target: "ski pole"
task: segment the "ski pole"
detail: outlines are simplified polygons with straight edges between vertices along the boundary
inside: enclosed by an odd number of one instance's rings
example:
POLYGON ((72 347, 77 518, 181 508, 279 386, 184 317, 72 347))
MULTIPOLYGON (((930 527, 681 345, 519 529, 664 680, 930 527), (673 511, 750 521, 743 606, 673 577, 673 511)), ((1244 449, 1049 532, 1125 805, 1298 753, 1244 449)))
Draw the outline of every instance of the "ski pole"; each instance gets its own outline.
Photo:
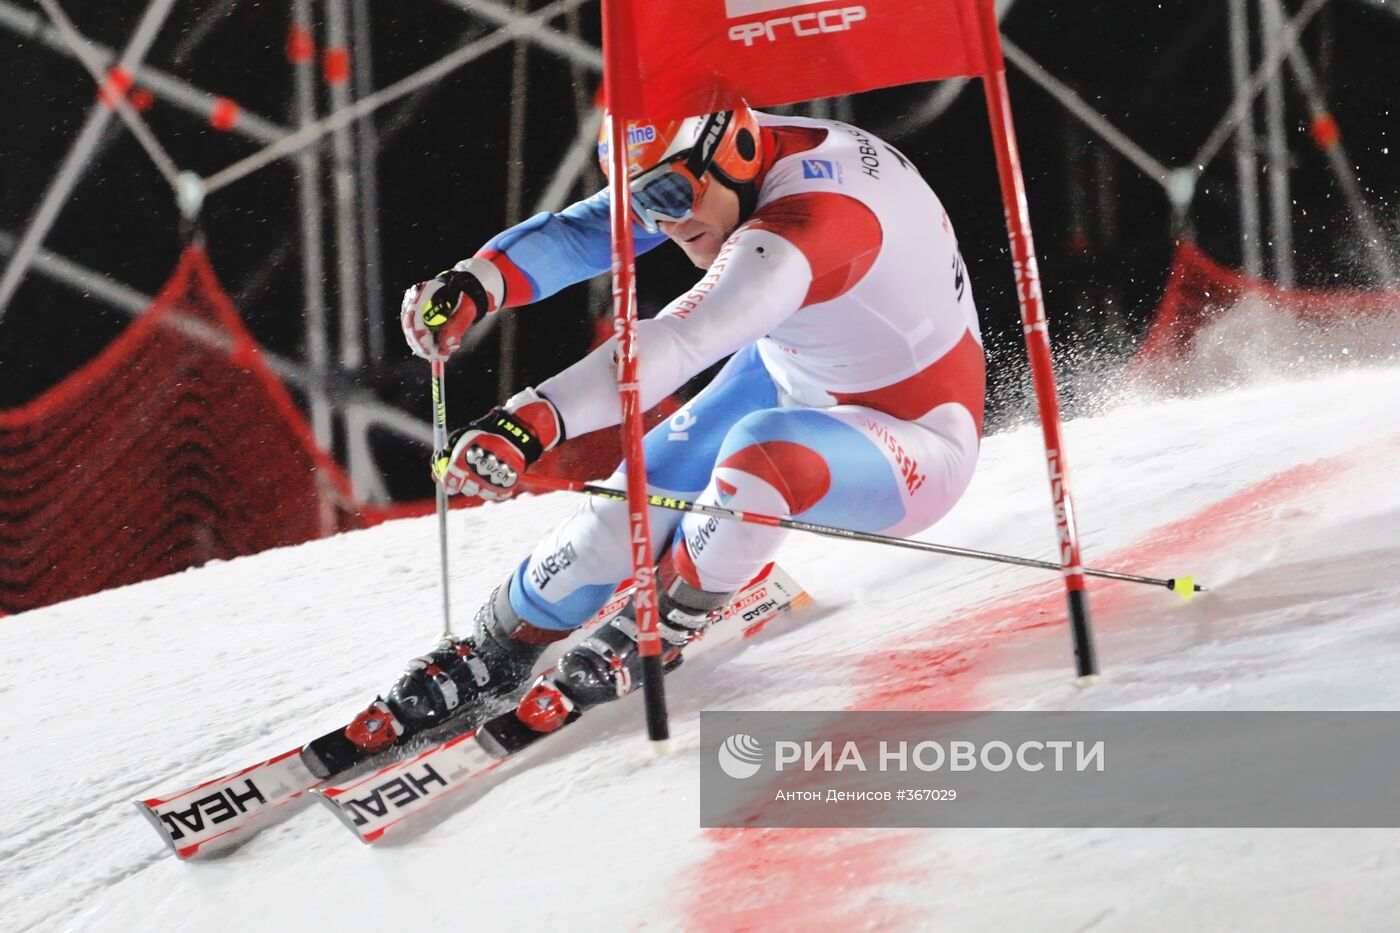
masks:
MULTIPOLYGON (((448 508, 446 491, 441 478, 435 478, 436 496, 436 508, 439 538, 443 619, 442 639, 452 639, 450 610, 447 517, 448 508)), ((444 450, 447 440, 447 424, 445 404, 445 359, 436 356, 431 359, 432 374, 431 391, 433 410, 433 439, 435 452, 444 450)))
MULTIPOLYGON (((966 548, 936 544, 874 533, 864 532, 756 513, 744 512, 674 498, 650 495, 649 506, 707 515, 722 519, 806 532, 829 537, 867 542, 947 555, 1059 571, 1063 569, 1059 563, 966 548)), ((1206 589, 1193 581, 1194 577, 1157 578, 1113 571, 1085 568, 1082 572, 1086 575, 1134 583, 1164 587, 1187 599, 1206 589)), ((575 492, 602 498, 626 500, 626 493, 598 485, 541 476, 526 476, 524 482, 539 489, 575 492)))

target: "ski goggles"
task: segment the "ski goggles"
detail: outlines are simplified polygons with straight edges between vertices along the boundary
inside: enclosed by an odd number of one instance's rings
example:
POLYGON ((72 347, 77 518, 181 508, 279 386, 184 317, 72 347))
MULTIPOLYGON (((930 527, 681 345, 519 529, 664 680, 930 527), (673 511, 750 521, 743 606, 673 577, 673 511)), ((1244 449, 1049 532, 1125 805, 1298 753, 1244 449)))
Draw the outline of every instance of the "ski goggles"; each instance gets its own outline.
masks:
POLYGON ((648 232, 657 233, 661 221, 678 222, 689 219, 710 184, 708 171, 733 118, 732 112, 713 113, 706 119, 693 146, 675 154, 636 176, 629 185, 632 210, 639 221, 648 232))
POLYGON ((632 210, 636 218, 648 232, 657 233, 660 221, 679 222, 688 219, 693 213, 700 199, 708 188, 709 178, 703 170, 697 175, 689 165, 689 152, 683 152, 645 171, 631 181, 629 187, 632 210))

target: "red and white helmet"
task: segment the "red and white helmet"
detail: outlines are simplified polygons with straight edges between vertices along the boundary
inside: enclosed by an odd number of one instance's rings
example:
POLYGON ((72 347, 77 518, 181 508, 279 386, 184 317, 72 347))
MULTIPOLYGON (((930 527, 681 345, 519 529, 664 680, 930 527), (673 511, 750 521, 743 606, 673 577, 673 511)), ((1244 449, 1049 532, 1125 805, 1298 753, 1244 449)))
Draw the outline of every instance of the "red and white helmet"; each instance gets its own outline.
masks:
MULTIPOLYGON (((751 110, 743 105, 738 109, 664 122, 631 119, 627 124, 627 161, 633 211, 638 221, 650 231, 656 231, 658 221, 680 221, 689 217, 708 186, 711 176, 736 191, 755 181, 762 163, 761 140, 757 119, 751 110)), ((608 122, 605 118, 599 134, 598 157, 605 175, 609 173, 608 122)))

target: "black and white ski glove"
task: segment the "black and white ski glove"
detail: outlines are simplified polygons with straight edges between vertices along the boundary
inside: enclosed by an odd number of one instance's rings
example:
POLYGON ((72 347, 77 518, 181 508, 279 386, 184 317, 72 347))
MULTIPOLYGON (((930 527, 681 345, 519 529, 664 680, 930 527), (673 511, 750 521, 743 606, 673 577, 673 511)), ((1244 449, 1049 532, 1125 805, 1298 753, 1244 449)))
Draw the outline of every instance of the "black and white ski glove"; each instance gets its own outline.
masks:
POLYGON ((452 268, 427 281, 418 283, 405 291, 401 308, 401 327, 409 347, 414 354, 426 359, 445 358, 459 348, 466 332, 476 320, 499 307, 504 295, 504 284, 499 272, 488 260, 473 258, 458 263, 452 268))
POLYGON ((504 408, 496 408, 451 435, 445 448, 434 452, 432 467, 434 478, 441 483, 449 494, 463 493, 491 500, 507 500, 520 491, 519 479, 542 454, 556 446, 563 438, 563 426, 555 406, 532 389, 525 389, 509 400, 504 408))

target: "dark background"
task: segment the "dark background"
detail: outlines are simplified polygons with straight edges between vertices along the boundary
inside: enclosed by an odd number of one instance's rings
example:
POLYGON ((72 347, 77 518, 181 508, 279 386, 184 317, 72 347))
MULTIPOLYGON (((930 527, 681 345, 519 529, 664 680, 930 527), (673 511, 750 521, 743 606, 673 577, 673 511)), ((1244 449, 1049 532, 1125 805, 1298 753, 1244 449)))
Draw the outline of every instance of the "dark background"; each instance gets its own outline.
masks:
MULTIPOLYGON (((344 377, 424 418, 427 368, 403 349, 396 314, 402 288, 464 258, 504 225, 507 161, 522 160, 526 209, 542 192, 577 131, 570 67, 550 52, 530 50, 527 146, 514 154, 507 147, 512 49, 508 44, 432 87, 379 111, 383 295, 369 322, 385 332, 386 357, 344 377)), ((1111 151, 1012 66, 1008 70, 1048 308, 1062 368, 1123 356, 1141 335, 1161 293, 1176 236, 1181 232, 1159 187, 1111 151)), ((1226 9, 1224 0, 1019 0, 1003 23, 1004 33, 1169 168, 1190 159, 1230 103, 1226 9)), ((972 82, 940 119, 911 133, 900 119, 922 105, 931 87, 898 88, 854 97, 852 120, 893 142, 914 161, 944 201, 958 232, 982 315, 992 377, 991 428, 1025 414, 1024 354, 982 93, 972 82)), ((1393 245, 1399 240, 1400 16, 1356 0, 1334 0, 1307 29, 1305 42, 1370 203, 1393 245)), ((258 341, 278 353, 300 359, 303 334, 298 210, 293 163, 284 160, 210 197, 201 224, 215 267, 258 341)), ((181 246, 179 219, 168 188, 127 131, 114 119, 100 153, 43 245, 151 295, 172 270, 181 246)), ((78 63, 7 30, 0 30, 0 231, 21 234, 93 100, 93 84, 78 63)), ((293 124, 290 69, 284 54, 289 4, 283 0, 189 0, 179 3, 146 61, 289 126, 293 124)), ((0 410, 27 402, 104 347, 131 319, 32 270, 0 324, 0 410)), ((1289 82, 1288 118, 1297 274, 1301 284, 1370 286, 1360 240, 1325 159, 1308 137, 1306 104, 1289 82)), ((373 0, 375 85, 382 87, 493 28, 438 0, 373 0)), ((518 387, 539 381, 580 356, 594 331, 589 317, 604 310, 579 286, 521 312, 518 387)), ((158 100, 146 117, 179 166, 207 176, 257 148, 158 100)), ((1233 151, 1228 145, 1207 168, 1187 225, 1208 252, 1229 266, 1240 265, 1233 151)), ((497 402, 495 337, 449 366, 455 422, 497 402)), ((64 7, 85 35, 120 49, 146 6, 141 0, 66 1, 64 7)), ((652 314, 698 276, 679 251, 665 245, 639 262, 641 312, 652 314)), ((422 497, 422 449, 386 439, 376 445, 397 496, 422 497)), ((597 44, 597 3, 582 7, 584 35, 597 44)), ((334 261, 327 264, 329 302, 334 306, 334 261)), ((1067 383, 1071 412, 1079 382, 1067 383)), ((596 75, 581 90, 592 97, 596 75)))

